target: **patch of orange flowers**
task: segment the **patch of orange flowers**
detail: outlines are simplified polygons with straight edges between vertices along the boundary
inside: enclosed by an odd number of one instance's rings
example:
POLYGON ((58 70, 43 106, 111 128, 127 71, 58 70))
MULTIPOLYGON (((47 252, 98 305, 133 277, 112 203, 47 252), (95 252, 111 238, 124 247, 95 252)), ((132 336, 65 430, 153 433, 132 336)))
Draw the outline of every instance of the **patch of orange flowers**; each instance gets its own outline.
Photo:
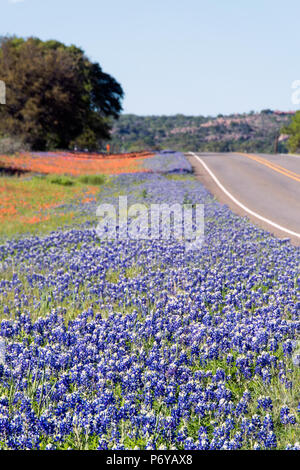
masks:
POLYGON ((32 216, 34 217, 26 218, 24 217, 21 219, 22 223, 30 224, 34 224, 42 222, 50 219, 50 216, 32 216))
POLYGON ((35 224, 49 220, 50 216, 49 210, 51 211, 60 205, 69 202, 76 201, 80 202, 82 197, 90 197, 100 189, 93 187, 84 190, 80 187, 72 188, 72 192, 67 192, 64 187, 58 187, 51 185, 51 192, 47 187, 45 188, 42 183, 37 186, 27 186, 28 180, 20 178, 12 178, 11 180, 4 178, 0 180, 0 223, 3 229, 5 222, 13 222, 21 224, 35 224))
POLYGON ((84 153, 60 152, 46 152, 42 153, 34 152, 24 152, 12 156, 0 155, 0 167, 16 170, 47 174, 67 174, 77 176, 88 174, 114 174, 134 172, 142 172, 146 171, 142 165, 144 160, 152 156, 153 154, 146 152, 107 155, 84 153))

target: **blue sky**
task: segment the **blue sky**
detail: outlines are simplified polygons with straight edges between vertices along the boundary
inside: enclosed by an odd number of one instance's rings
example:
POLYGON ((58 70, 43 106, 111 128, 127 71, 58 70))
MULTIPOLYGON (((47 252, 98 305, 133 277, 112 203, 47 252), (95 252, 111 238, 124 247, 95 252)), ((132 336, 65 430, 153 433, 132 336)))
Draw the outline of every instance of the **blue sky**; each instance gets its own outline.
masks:
POLYGON ((0 35, 36 36, 45 39, 56 39, 69 44, 73 43, 83 48, 91 59, 100 63, 104 71, 113 75, 122 85, 126 95, 123 103, 124 111, 143 115, 160 114, 215 115, 269 108, 286 110, 298 108, 291 103, 292 81, 300 79, 299 38, 300 0, 176 0, 0 0, 0 35))

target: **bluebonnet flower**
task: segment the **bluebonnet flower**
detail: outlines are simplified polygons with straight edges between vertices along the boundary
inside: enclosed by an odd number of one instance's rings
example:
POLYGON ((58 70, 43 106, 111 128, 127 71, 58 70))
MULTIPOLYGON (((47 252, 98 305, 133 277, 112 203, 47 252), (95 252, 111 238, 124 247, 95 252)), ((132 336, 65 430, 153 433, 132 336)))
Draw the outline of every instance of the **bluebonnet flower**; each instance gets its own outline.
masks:
MULTIPOLYGON (((129 193, 129 204, 142 200, 148 204, 191 201, 205 204, 206 238, 200 251, 186 252, 184 242, 176 239, 135 241, 131 239, 99 240, 91 220, 77 227, 38 236, 7 240, 0 247, 0 258, 14 274, 0 273, 0 336, 5 342, 5 362, 0 364, 0 442, 3 447, 15 449, 70 446, 76 448, 74 437, 84 440, 86 432, 91 438, 93 448, 103 449, 146 448, 208 449, 277 448, 277 438, 271 397, 259 397, 256 404, 249 390, 256 379, 267 386, 275 377, 286 387, 293 387, 293 377, 287 365, 294 350, 299 329, 299 307, 296 303, 299 249, 284 243, 231 212, 228 207, 220 205, 199 182, 181 177, 176 180, 163 176, 169 172, 188 173, 191 167, 182 154, 169 153, 155 156, 150 173, 120 175, 99 193, 98 202, 116 203, 116 194, 129 193), (278 359, 283 349, 284 359, 278 359)), ((280 414, 282 424, 294 424, 296 417, 285 408, 280 414)), ((87 215, 94 214, 97 203, 80 209, 87 215)), ((290 442, 290 448, 298 447, 296 442, 290 442)))
POLYGON ((273 407, 272 400, 270 397, 264 396, 260 396, 257 401, 257 407, 258 409, 261 408, 265 410, 270 409, 271 411, 273 407))
POLYGON ((288 406, 283 406, 280 411, 280 420, 282 423, 283 424, 294 424, 296 423, 296 419, 294 414, 290 413, 290 410, 288 406))

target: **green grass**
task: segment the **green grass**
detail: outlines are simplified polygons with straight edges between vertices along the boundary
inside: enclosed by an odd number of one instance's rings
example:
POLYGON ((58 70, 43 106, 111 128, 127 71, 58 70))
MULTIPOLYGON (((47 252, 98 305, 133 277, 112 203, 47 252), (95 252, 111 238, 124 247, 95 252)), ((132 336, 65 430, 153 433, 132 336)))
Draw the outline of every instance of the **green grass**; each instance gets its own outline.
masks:
MULTIPOLYGON (((34 175, 22 177, 10 176, 0 176, 0 240, 6 239, 12 237, 17 237, 27 234, 42 234, 54 230, 79 224, 89 219, 89 215, 84 217, 77 213, 76 209, 86 197, 90 189, 103 185, 109 185, 111 178, 100 175, 84 175, 76 178, 63 175, 34 175), (74 210, 65 208, 70 204, 74 204, 74 210)), ((97 192, 101 190, 100 187, 97 192)))
POLYGON ((106 280, 107 282, 117 284, 119 280, 120 275, 120 271, 115 271, 111 269, 109 269, 106 273, 106 280))
MULTIPOLYGON (((82 175, 78 177, 72 177, 65 175, 49 175, 46 177, 52 184, 56 184, 64 186, 72 186, 79 183, 85 185, 95 186, 99 186, 104 184, 110 179, 106 176, 101 174, 91 174, 89 175, 82 175)), ((43 176, 39 176, 39 178, 43 178, 43 176)))
POLYGON ((194 175, 190 174, 167 174, 163 175, 169 180, 176 181, 180 181, 195 180, 195 179, 194 175))
POLYGON ((104 175, 99 175, 101 174, 97 175, 85 175, 81 176, 78 178, 79 182, 84 184, 96 186, 105 184, 106 180, 107 182, 107 177, 104 175))
POLYGON ((57 184, 63 186, 73 186, 75 183, 74 179, 68 178, 70 177, 64 176, 59 175, 57 176, 53 176, 49 177, 49 179, 50 183, 55 184, 57 184))

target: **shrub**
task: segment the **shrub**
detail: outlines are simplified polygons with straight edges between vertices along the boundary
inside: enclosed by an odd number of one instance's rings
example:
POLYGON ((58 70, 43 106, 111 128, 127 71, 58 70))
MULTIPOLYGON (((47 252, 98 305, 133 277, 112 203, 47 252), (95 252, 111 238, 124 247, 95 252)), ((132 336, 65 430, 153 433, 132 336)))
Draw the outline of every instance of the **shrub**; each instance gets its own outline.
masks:
POLYGON ((74 181, 71 179, 67 177, 63 176, 53 176, 49 178, 50 183, 55 184, 61 185, 64 186, 70 186, 74 185, 74 181))
POLYGON ((84 175, 78 178, 81 183, 93 185, 101 185, 105 183, 106 179, 104 175, 98 174, 100 175, 84 175))

